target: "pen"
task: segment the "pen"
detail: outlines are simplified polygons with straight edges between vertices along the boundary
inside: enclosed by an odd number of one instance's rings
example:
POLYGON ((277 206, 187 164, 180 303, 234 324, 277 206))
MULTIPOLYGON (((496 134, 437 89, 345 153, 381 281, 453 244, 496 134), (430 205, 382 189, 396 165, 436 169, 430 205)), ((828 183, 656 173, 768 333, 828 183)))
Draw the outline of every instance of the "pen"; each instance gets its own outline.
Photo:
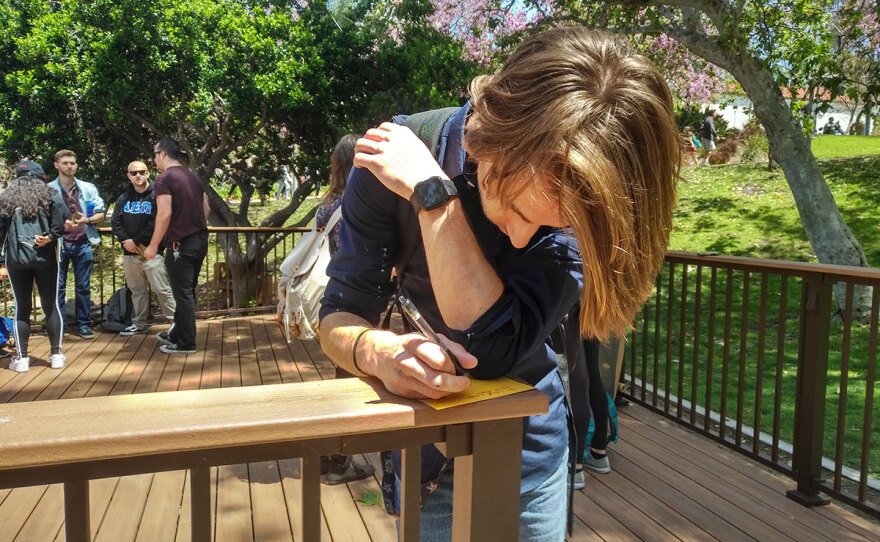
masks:
POLYGON ((422 316, 413 303, 402 294, 398 299, 403 310, 408 318, 419 330, 429 340, 442 348, 448 356, 452 363, 458 376, 469 376, 466 370, 464 370, 455 356, 445 345, 422 316))

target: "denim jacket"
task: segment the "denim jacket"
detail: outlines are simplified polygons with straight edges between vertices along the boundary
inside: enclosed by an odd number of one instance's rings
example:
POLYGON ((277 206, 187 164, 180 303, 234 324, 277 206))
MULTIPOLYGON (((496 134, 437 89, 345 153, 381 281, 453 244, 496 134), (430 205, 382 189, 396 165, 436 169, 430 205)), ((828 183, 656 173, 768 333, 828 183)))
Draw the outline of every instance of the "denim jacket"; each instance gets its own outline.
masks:
MULTIPOLYGON (((79 193, 79 200, 80 208, 85 212, 88 202, 92 203, 94 207, 94 213, 103 213, 106 211, 104 203, 99 194, 98 190, 94 184, 75 178, 75 182, 79 193)), ((91 245, 97 245, 101 243, 100 235, 95 224, 88 223, 85 225, 87 238, 91 245)), ((61 187, 59 178, 57 177, 47 185, 57 191, 63 199, 65 193, 61 187)))

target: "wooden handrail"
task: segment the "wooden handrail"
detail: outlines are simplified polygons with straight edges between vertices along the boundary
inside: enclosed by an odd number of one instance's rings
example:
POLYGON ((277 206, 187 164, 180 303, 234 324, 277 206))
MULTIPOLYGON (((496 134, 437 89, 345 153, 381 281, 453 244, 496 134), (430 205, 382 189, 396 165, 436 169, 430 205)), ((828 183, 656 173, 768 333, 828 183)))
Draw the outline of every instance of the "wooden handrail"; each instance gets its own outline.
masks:
POLYGON ((227 447, 421 428, 528 416, 547 412, 546 396, 537 392, 523 393, 455 408, 437 411, 420 402, 392 395, 375 379, 344 379, 300 383, 83 398, 45 402, 0 404, 0 472, 8 469, 227 447))
POLYGON ((846 279, 857 278, 880 281, 880 268, 849 266, 753 258, 748 257, 719 255, 715 253, 697 253, 674 251, 669 251, 666 256, 666 262, 685 263, 695 265, 703 265, 757 271, 771 271, 789 275, 824 274, 837 279, 846 279))
MULTIPOLYGON (((190 468, 192 478, 193 540, 209 540, 211 531, 209 479, 205 472, 210 466, 295 457, 303 457, 303 527, 299 539, 314 540, 320 537, 320 514, 314 514, 319 499, 318 456, 336 453, 357 453, 387 449, 404 449, 404 462, 418 462, 420 444, 441 442, 450 457, 457 457, 454 524, 455 539, 481 540, 499 533, 516 539, 521 455, 522 417, 547 413, 547 397, 536 390, 439 411, 422 403, 393 396, 375 379, 347 379, 303 383, 169 392, 22 403, 0 404, 0 489, 64 482, 67 541, 90 540, 88 499, 89 479, 190 468)), ((418 538, 418 492, 419 476, 402 481, 404 492, 400 535, 407 540, 418 538)))

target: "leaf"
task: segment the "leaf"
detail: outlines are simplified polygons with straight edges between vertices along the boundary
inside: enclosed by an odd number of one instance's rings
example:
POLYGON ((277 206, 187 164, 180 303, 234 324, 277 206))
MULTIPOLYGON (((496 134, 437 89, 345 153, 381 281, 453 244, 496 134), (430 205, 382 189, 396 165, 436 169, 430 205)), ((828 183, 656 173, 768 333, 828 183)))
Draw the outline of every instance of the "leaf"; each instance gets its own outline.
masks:
POLYGON ((377 506, 383 503, 383 499, 382 495, 380 491, 371 490, 362 494, 353 500, 367 506, 377 506))

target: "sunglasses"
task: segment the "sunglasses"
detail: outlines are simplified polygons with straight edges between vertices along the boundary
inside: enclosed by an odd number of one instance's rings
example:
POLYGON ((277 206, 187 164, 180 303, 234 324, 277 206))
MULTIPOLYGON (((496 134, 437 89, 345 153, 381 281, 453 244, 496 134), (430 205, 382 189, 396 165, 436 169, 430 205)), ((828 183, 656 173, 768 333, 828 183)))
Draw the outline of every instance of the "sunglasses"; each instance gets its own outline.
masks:
POLYGON ((132 176, 137 176, 139 175, 144 176, 148 174, 147 170, 137 170, 135 171, 129 171, 128 174, 132 176))

